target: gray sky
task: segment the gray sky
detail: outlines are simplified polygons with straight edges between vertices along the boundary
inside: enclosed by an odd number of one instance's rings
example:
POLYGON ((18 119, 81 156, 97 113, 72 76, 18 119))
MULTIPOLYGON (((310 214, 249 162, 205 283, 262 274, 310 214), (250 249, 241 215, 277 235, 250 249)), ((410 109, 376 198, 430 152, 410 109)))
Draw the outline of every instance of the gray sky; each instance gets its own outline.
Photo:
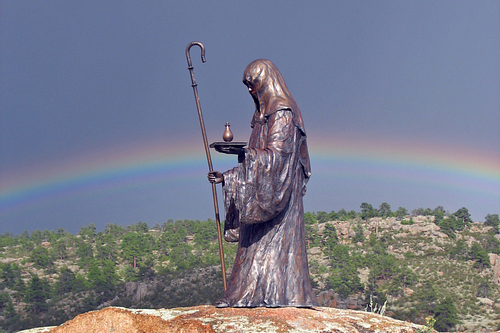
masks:
MULTIPOLYGON (((452 212, 465 205, 475 221, 482 221, 487 213, 500 213, 500 3, 496 1, 312 1, 292 5, 288 2, 124 1, 52 1, 36 2, 4 1, 0 2, 0 232, 64 228, 72 232, 92 222, 102 229, 106 223, 128 224, 140 221, 153 225, 170 219, 213 219, 213 205, 197 115, 184 52, 187 44, 195 39, 205 44, 207 63, 201 64, 199 49, 193 48, 191 54, 210 143, 220 139, 225 121, 230 122, 237 141, 245 141, 249 137, 253 103, 240 79, 247 64, 258 58, 268 58, 278 66, 301 109, 309 139, 313 173, 305 199, 305 211, 358 210, 363 201, 378 207, 385 200, 393 209, 443 206, 452 212)), ((215 168, 223 171, 235 164, 234 159, 212 153, 215 168)))

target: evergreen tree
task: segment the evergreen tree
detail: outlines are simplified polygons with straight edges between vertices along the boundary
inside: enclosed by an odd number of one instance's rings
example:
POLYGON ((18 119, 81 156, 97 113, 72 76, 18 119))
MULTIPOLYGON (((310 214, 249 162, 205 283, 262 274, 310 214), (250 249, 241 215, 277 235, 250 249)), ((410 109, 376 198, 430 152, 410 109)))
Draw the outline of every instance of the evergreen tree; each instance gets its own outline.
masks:
POLYGON ((487 237, 482 241, 483 247, 488 253, 491 253, 500 254, 500 241, 496 239, 494 235, 490 233, 489 233, 487 237))
POLYGON ((354 219, 359 215, 355 212, 357 211, 352 210, 348 212, 346 212, 348 213, 344 216, 348 218, 346 219, 350 219, 352 220, 354 219))
POLYGON ((333 250, 338 243, 338 237, 337 232, 333 224, 331 223, 326 223, 324 227, 323 234, 323 238, 322 242, 325 250, 329 257, 330 257, 331 254, 333 250))
POLYGON ((424 208, 420 207, 419 208, 413 209, 411 212, 411 214, 412 216, 416 216, 423 215, 424 208))
POLYGON ((456 238, 455 232, 458 228, 457 227, 457 221, 454 216, 450 216, 449 218, 445 218, 441 220, 438 224, 442 232, 447 235, 451 238, 456 238))
POLYGON ((316 224, 317 222, 317 220, 315 214, 311 212, 307 212, 303 214, 305 215, 304 216, 305 224, 307 225, 316 224))
POLYGON ((98 287, 101 281, 101 271, 98 264, 96 260, 92 260, 89 262, 87 278, 90 285, 94 288, 98 287))
POLYGON ((65 229, 61 228, 58 228, 57 233, 58 238, 60 239, 66 236, 68 233, 65 229))
POLYGON ((378 216, 381 217, 388 217, 392 215, 392 213, 391 208, 389 204, 385 202, 383 202, 379 207, 378 212, 378 216))
POLYGON ((107 235, 109 234, 113 236, 114 237, 116 237, 125 233, 125 229, 122 227, 115 224, 107 224, 105 227, 104 233, 107 235))
POLYGON ((333 210, 328 214, 329 221, 334 221, 338 219, 338 217, 337 213, 333 210))
POLYGON ((364 220, 368 220, 368 219, 376 216, 377 215, 376 212, 371 204, 364 202, 360 205, 361 211, 361 218, 364 220))
POLYGON ((22 277, 18 277, 13 287, 14 292, 13 296, 17 303, 17 304, 25 297, 26 287, 25 283, 24 282, 21 278, 22 277))
POLYGON ((8 320, 16 316, 16 312, 12 302, 10 298, 9 299, 7 303, 3 312, 5 318, 8 320))
POLYGON ((463 207, 452 214, 457 218, 457 230, 462 230, 464 227, 469 225, 472 221, 471 216, 469 213, 467 208, 463 207))
POLYGON ((59 238, 56 242, 54 246, 54 250, 58 257, 58 258, 62 260, 66 258, 67 256, 67 250, 66 239, 62 238, 59 238))
POLYGON ((215 221, 206 221, 198 223, 195 228, 194 237, 194 241, 199 249, 203 251, 208 250, 213 242, 217 240, 217 231, 215 221))
POLYGON ((88 266, 90 262, 94 258, 92 245, 83 240, 79 240, 78 244, 77 245, 77 252, 76 250, 79 265, 81 268, 88 267, 88 266))
POLYGON ((485 218, 485 222, 484 223, 485 225, 493 227, 494 232, 495 234, 499 234, 500 232, 500 227, 499 229, 500 222, 499 215, 497 214, 487 214, 485 218))
MULTIPOLYGON (((119 278, 118 274, 116 272, 116 267, 114 263, 110 260, 104 260, 101 270, 101 279, 104 281, 103 285, 106 291, 107 290, 114 290, 119 278)), ((154 263, 149 263, 150 268, 153 264, 154 263)))
POLYGON ((459 260, 460 259, 466 258, 467 254, 469 251, 469 249, 466 243, 461 239, 456 242, 456 243, 454 247, 450 250, 450 258, 453 259, 459 260))
POLYGON ((339 220, 344 221, 346 220, 347 212, 346 213, 345 209, 341 208, 337 213, 337 216, 339 220))
POLYGON ((397 211, 394 213, 396 217, 401 218, 402 218, 407 215, 408 215, 407 209, 403 207, 399 207, 397 211))
POLYGON ((443 219, 446 214, 446 213, 443 206, 439 206, 435 208, 432 213, 433 214, 435 218, 434 223, 438 225, 443 219))
POLYGON ((9 295, 5 292, 1 292, 0 295, 0 312, 4 311, 3 310, 7 305, 10 300, 10 299, 9 295))
POLYGON ((77 292, 85 291, 89 289, 89 287, 87 281, 84 276, 78 273, 75 277, 74 285, 73 286, 72 291, 77 292))
POLYGON ((31 279, 26 290, 25 300, 29 305, 29 310, 33 312, 35 315, 45 311, 47 309, 47 305, 46 301, 49 296, 49 285, 47 281, 39 279, 37 275, 32 275, 31 279))
POLYGON ((42 246, 36 246, 38 247, 34 248, 31 254, 30 259, 35 265, 36 266, 40 268, 47 268, 53 265, 52 259, 49 256, 48 250, 42 246))
POLYGON ((153 278, 156 274, 156 273, 152 268, 154 264, 150 258, 149 258, 144 261, 139 263, 139 269, 137 275, 140 279, 144 280, 145 279, 149 279, 153 278))
POLYGON ((364 230, 363 226, 359 220, 356 224, 355 229, 354 227, 355 234, 353 238, 353 241, 354 243, 361 242, 361 243, 365 241, 364 230))
MULTIPOLYGON (((124 236, 121 244, 122 254, 123 258, 128 261, 131 265, 136 266, 138 260, 142 260, 144 256, 150 253, 153 245, 154 244, 154 240, 151 235, 142 233, 130 232, 124 236)), ((180 239, 178 243, 184 242, 185 238, 184 236, 181 242, 180 239)), ((183 230, 183 228, 178 228, 183 230)))
POLYGON ((193 268, 197 265, 197 261, 192 252, 192 246, 186 243, 181 243, 176 246, 172 248, 168 255, 170 261, 169 266, 178 270, 184 270, 193 268))
POLYGON ((42 242, 43 236, 41 231, 37 229, 33 231, 30 238, 31 240, 34 244, 38 245, 42 242))
POLYGON ((306 223, 305 228, 305 235, 308 249, 309 248, 320 246, 319 238, 318 233, 316 228, 312 227, 312 225, 306 223))
POLYGON ((447 297, 443 301, 438 304, 434 312, 434 317, 436 321, 434 327, 437 331, 442 332, 447 332, 451 330, 458 322, 458 316, 456 307, 453 303, 451 298, 447 297))
POLYGON ((57 239, 57 236, 53 230, 51 231, 45 229, 42 234, 43 239, 44 241, 52 243, 53 242, 57 239))
POLYGON ((331 250, 330 261, 333 269, 331 274, 327 279, 327 287, 331 288, 345 298, 353 293, 363 290, 363 286, 360 281, 355 263, 349 251, 349 246, 336 244, 331 250))
POLYGON ((352 265, 346 265, 345 267, 339 268, 334 269, 331 274, 327 279, 327 286, 333 290, 344 298, 346 298, 352 294, 363 290, 363 286, 359 278, 357 269, 352 265))
POLYGON ((71 292, 74 290, 75 278, 76 280, 75 274, 69 268, 65 267, 64 267, 60 269, 60 271, 59 278, 55 285, 54 290, 54 291, 56 295, 60 295, 71 292))
POLYGON ((410 299, 416 302, 416 307, 418 312, 423 312, 427 315, 433 315, 437 305, 438 299, 436 290, 431 281, 427 281, 411 295, 410 299))
POLYGON ((479 243, 476 242, 472 244, 470 251, 470 255, 471 259, 475 261, 474 266, 474 267, 479 268, 488 268, 491 266, 490 263, 489 255, 479 243))
POLYGON ((112 294, 112 292, 115 288, 118 278, 115 267, 114 263, 109 260, 105 260, 99 264, 97 260, 92 260, 89 264, 88 281, 91 286, 96 293, 100 294, 104 294, 106 298, 112 294))
POLYGON ((26 239, 30 239, 30 235, 28 230, 26 230, 19 236, 22 238, 26 239))
POLYGON ((318 223, 324 223, 329 221, 329 214, 324 211, 321 211, 317 213, 316 216, 318 223))
POLYGON ((149 231, 149 227, 148 227, 147 223, 139 221, 137 224, 132 224, 132 225, 129 231, 133 231, 142 233, 146 233, 149 231))
POLYGON ((414 286, 418 281, 417 275, 413 271, 407 267, 399 267, 395 275, 392 279, 391 286, 389 293, 394 296, 404 296, 406 288, 414 286))
POLYGON ((20 270, 18 264, 7 263, 3 265, 2 270, 0 276, 3 280, 3 281, 0 285, 0 286, 5 287, 11 288, 15 285, 16 279, 20 277, 20 270))
POLYGON ((117 245, 112 234, 107 234, 105 233, 100 236, 100 239, 96 241, 96 253, 95 257, 101 260, 110 259, 108 260, 117 261, 118 257, 117 245))
POLYGON ((96 227, 94 223, 91 223, 87 226, 89 227, 81 227, 79 232, 77 233, 83 238, 81 239, 87 240, 91 242, 93 242, 97 233, 96 231, 96 227))
POLYGON ((5 232, 4 234, 0 235, 0 250, 2 250, 2 248, 8 246, 12 246, 16 245, 17 242, 16 241, 10 232, 5 232))

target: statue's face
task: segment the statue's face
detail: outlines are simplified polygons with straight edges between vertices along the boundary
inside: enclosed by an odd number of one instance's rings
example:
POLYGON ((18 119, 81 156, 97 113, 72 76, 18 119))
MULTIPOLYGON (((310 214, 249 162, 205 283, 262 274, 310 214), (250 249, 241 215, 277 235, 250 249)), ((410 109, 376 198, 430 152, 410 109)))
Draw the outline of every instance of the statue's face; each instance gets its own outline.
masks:
POLYGON ((264 69, 260 66, 256 65, 246 70, 245 76, 243 82, 247 87, 249 92, 256 103, 258 103, 258 94, 262 87, 263 76, 264 69))
POLYGON ((249 93, 253 96, 251 97, 257 98, 257 90, 255 89, 250 85, 248 87, 247 85, 249 93))
POLYGON ((250 84, 245 83, 245 85, 247 85, 248 90, 253 99, 257 109, 258 111, 260 108, 260 104, 258 98, 258 93, 257 89, 255 89, 253 85, 249 83, 250 84))

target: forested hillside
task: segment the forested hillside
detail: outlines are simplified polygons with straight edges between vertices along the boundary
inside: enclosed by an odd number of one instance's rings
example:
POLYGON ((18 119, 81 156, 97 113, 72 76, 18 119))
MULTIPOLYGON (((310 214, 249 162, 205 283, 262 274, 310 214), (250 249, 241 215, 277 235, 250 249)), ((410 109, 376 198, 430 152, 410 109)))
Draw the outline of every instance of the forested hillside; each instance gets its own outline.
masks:
MULTIPOLYGON (((415 209, 410 214, 401 207, 394 213, 386 202, 377 209, 363 202, 360 212, 340 210, 341 211, 305 213, 307 242, 311 277, 321 305, 371 311, 422 324, 430 317, 436 318, 434 328, 444 331, 458 328, 473 331, 481 328, 500 329, 500 239, 498 214, 489 214, 482 223, 472 222, 465 207, 452 214, 439 207, 435 209, 415 209)), ((138 308, 166 308, 213 303, 223 295, 215 221, 169 221, 150 227, 144 221, 125 227, 110 223, 100 232, 92 223, 73 235, 61 228, 56 231, 38 230, 17 235, 6 233, 0 237, 0 331, 10 332, 33 327, 58 325, 81 313, 111 305, 138 308)), ((235 255, 236 243, 224 243, 228 275, 235 255)))

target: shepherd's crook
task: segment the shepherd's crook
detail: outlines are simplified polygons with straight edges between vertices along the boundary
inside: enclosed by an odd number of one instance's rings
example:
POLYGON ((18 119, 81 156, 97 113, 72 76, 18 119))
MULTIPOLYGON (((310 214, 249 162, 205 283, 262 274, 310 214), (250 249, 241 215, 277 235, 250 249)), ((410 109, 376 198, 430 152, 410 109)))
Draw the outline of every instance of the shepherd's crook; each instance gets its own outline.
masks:
MULTIPOLYGON (((204 124, 201 107, 200 103, 192 65, 191 60, 190 53, 190 48, 195 45, 198 45, 201 49, 201 56, 202 62, 205 62, 205 49, 202 43, 194 41, 188 44, 186 48, 186 56, 188 65, 188 69, 190 73, 192 84, 194 94, 199 118, 207 159, 208 162, 209 172, 213 172, 212 163, 204 124)), ((223 280, 224 292, 227 288, 224 255, 223 251, 222 238, 217 197, 216 188, 216 184, 212 182, 212 190, 214 203, 216 224, 217 226, 218 237, 219 251, 221 263, 221 267, 223 280)))

